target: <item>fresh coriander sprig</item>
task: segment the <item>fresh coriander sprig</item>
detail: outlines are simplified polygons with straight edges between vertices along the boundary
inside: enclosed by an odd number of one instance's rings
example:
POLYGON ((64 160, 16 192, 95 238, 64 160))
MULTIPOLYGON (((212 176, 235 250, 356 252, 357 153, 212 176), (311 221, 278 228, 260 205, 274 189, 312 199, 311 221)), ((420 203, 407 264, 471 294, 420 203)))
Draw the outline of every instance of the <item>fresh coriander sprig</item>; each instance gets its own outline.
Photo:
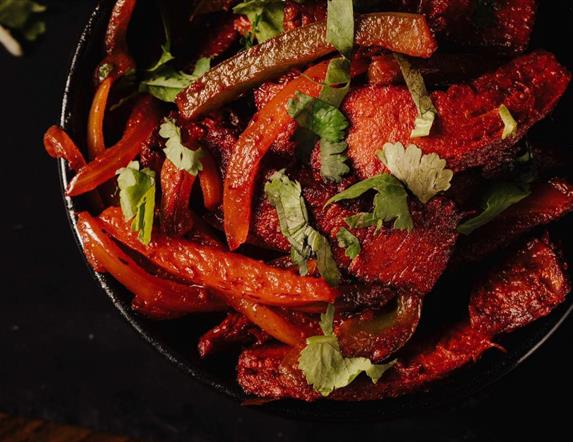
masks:
POLYGON ((386 364, 373 364, 369 359, 362 357, 345 358, 342 354, 337 336, 334 334, 333 327, 335 309, 333 305, 328 305, 327 312, 321 315, 320 325, 323 335, 311 337, 307 339, 305 348, 301 351, 298 362, 298 366, 305 376, 307 383, 323 396, 329 396, 334 390, 348 386, 359 374, 364 373, 376 384, 384 374, 388 370, 397 362, 395 360, 386 364))
POLYGON ((342 276, 334 260, 328 240, 310 225, 307 209, 302 194, 300 183, 290 180, 282 170, 275 173, 265 185, 265 195, 277 212, 282 233, 287 239, 291 245, 291 257, 298 266, 301 274, 305 275, 307 271, 306 261, 314 256, 317 260, 317 267, 322 277, 331 285, 338 285, 342 276))
POLYGON ((154 218, 155 196, 156 189, 155 178, 155 172, 147 168, 140 170, 139 162, 133 161, 128 166, 117 171, 120 202, 122 212, 126 221, 132 220, 132 230, 139 233, 138 237, 141 242, 145 244, 150 243, 154 218))

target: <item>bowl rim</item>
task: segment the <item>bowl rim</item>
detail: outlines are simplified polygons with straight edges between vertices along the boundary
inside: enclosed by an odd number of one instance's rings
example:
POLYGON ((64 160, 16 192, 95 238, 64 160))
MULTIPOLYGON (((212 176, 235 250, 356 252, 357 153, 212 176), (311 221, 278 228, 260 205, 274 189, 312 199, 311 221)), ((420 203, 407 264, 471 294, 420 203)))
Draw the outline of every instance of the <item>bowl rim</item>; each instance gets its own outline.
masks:
MULTIPOLYGON (((397 398, 363 402, 352 402, 352 410, 345 410, 343 406, 346 402, 322 401, 307 403, 302 401, 284 400, 266 403, 256 408, 262 412, 289 418, 311 421, 377 421, 409 416, 457 402, 479 392, 499 380, 520 365, 540 348, 562 324, 573 310, 573 296, 568 296, 565 302, 547 316, 528 327, 531 335, 528 340, 532 345, 522 345, 496 357, 499 361, 480 367, 481 360, 454 373, 446 379, 431 384, 428 389, 397 398), (459 376, 459 372, 465 373, 465 380, 459 376), (470 374, 477 370, 476 377, 470 374)), ((85 256, 77 225, 76 214, 78 208, 76 202, 65 194, 65 190, 70 180, 70 172, 64 160, 60 159, 57 166, 61 192, 73 237, 91 276, 106 294, 123 317, 148 343, 172 363, 195 380, 226 397, 240 402, 248 398, 237 386, 232 386, 222 382, 209 371, 191 366, 179 352, 155 336, 145 325, 145 319, 137 315, 118 293, 118 289, 127 290, 122 287, 114 287, 115 280, 109 276, 95 272, 85 256)), ((71 101, 73 88, 78 79, 81 65, 88 50, 87 46, 95 32, 106 23, 115 0, 99 0, 82 31, 70 62, 61 106, 60 125, 67 131, 73 131, 71 101)))

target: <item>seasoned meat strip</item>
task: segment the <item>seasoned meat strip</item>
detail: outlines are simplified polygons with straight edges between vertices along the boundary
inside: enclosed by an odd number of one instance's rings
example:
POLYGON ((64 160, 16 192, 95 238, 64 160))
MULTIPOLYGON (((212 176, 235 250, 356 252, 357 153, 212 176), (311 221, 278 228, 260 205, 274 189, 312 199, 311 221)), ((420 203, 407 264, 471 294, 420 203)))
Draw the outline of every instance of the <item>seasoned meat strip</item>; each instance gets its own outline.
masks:
MULTIPOLYGON (((570 289, 570 284, 562 261, 554 245, 546 239, 533 239, 508 258, 499 270, 491 272, 484 280, 484 284, 473 291, 470 303, 470 318, 450 330, 433 344, 427 345, 410 357, 400 357, 395 366, 375 385, 365 378, 358 379, 349 386, 334 392, 330 398, 337 400, 371 400, 402 395, 425 386, 429 383, 444 377, 452 371, 478 359, 483 352, 496 345, 491 342, 495 336, 525 326, 549 313, 553 308, 564 300, 570 289)), ((319 399, 320 395, 307 384, 297 365, 298 350, 283 346, 274 346, 247 350, 241 355, 238 365, 238 380, 246 393, 268 398, 293 398, 311 401, 319 399)))
POLYGON ((471 235, 467 237, 462 236, 458 242, 455 257, 455 261, 478 261, 518 238, 536 227, 550 223, 573 211, 573 185, 563 178, 553 178, 547 182, 541 183, 536 186, 530 196, 509 208, 491 222, 477 230, 471 235))
MULTIPOLYGON (((374 227, 363 229, 350 229, 344 219, 362 210, 372 210, 372 197, 366 198, 362 207, 359 203, 325 205, 328 199, 352 183, 352 178, 340 185, 326 184, 318 179, 307 169, 302 169, 292 174, 301 183, 305 200, 314 226, 330 239, 335 258, 340 267, 346 269, 352 275, 363 281, 378 282, 395 288, 409 290, 424 294, 430 291, 446 267, 457 238, 456 227, 461 216, 452 202, 442 197, 436 198, 426 205, 411 200, 410 206, 414 222, 414 230, 410 232, 384 227, 378 230, 374 227), (346 257, 343 250, 337 244, 336 235, 342 227, 347 228, 360 240, 362 251, 353 261, 346 257)), ((288 251, 289 247, 281 233, 275 209, 262 197, 255 208, 255 215, 252 230, 256 238, 272 247, 288 251)))
POLYGON ((546 52, 538 51, 513 61, 494 72, 486 74, 468 84, 455 85, 444 91, 434 91, 431 95, 438 112, 438 119, 429 137, 410 139, 416 115, 416 109, 410 94, 403 86, 371 87, 360 88, 351 92, 342 108, 351 123, 348 139, 348 154, 360 178, 370 177, 383 171, 384 166, 376 158, 376 153, 388 142, 415 143, 426 153, 435 152, 447 161, 448 167, 457 172, 473 167, 492 168, 511 158, 516 152, 516 144, 531 126, 546 116, 555 106, 569 84, 570 74, 557 61, 553 55, 546 52), (502 140, 503 124, 498 109, 503 103, 507 106, 518 124, 518 135, 502 140))
MULTIPOLYGON (((424 14, 430 26, 442 44, 458 48, 483 49, 509 55, 515 55, 524 52, 528 45, 535 21, 537 0, 494 0, 484 3, 473 0, 386 0, 375 3, 377 10, 415 12, 424 14)), ((321 20, 326 17, 326 2, 314 0, 300 4, 293 1, 286 2, 284 25, 286 31, 321 20)))

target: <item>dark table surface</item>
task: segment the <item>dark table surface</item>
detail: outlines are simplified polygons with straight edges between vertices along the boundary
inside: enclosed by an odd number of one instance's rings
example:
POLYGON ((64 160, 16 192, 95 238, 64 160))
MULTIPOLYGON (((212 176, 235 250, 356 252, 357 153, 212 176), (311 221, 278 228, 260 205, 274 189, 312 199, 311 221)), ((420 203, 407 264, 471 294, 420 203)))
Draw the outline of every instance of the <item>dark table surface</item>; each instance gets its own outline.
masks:
POLYGON ((90 277, 73 240, 65 215, 55 164, 43 151, 41 141, 43 131, 58 120, 61 98, 72 49, 95 1, 91 0, 49 1, 48 33, 23 59, 15 59, 0 51, 0 85, 2 105, 0 124, 4 165, 0 178, 4 193, 1 217, 0 264, 3 285, 0 291, 0 411, 89 427, 102 431, 160 440, 210 441, 221 440, 421 440, 570 440, 570 398, 573 392, 573 363, 570 355, 573 336, 573 319, 568 320, 534 356, 500 382, 464 402, 418 416, 389 422, 355 424, 296 422, 265 414, 256 408, 244 407, 200 385, 173 366, 139 337, 114 309, 111 303, 90 277))

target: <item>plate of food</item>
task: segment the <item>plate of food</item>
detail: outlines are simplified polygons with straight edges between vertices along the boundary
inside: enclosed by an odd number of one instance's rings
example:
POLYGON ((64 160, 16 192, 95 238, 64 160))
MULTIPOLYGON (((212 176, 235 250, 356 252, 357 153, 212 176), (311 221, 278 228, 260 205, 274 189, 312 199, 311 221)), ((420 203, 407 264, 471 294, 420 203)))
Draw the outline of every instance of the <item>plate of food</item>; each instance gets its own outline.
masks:
POLYGON ((470 395, 504 375, 536 350, 571 311, 569 263, 572 243, 569 212, 573 211, 572 155, 569 149, 571 51, 559 33, 573 16, 572 6, 524 0, 463 1, 232 1, 116 1, 102 1, 93 13, 76 49, 66 88, 60 125, 49 128, 43 142, 48 153, 56 158, 71 226, 93 276, 128 321, 158 350, 198 380, 242 402, 289 416, 330 419, 381 418, 402 415, 470 395))

